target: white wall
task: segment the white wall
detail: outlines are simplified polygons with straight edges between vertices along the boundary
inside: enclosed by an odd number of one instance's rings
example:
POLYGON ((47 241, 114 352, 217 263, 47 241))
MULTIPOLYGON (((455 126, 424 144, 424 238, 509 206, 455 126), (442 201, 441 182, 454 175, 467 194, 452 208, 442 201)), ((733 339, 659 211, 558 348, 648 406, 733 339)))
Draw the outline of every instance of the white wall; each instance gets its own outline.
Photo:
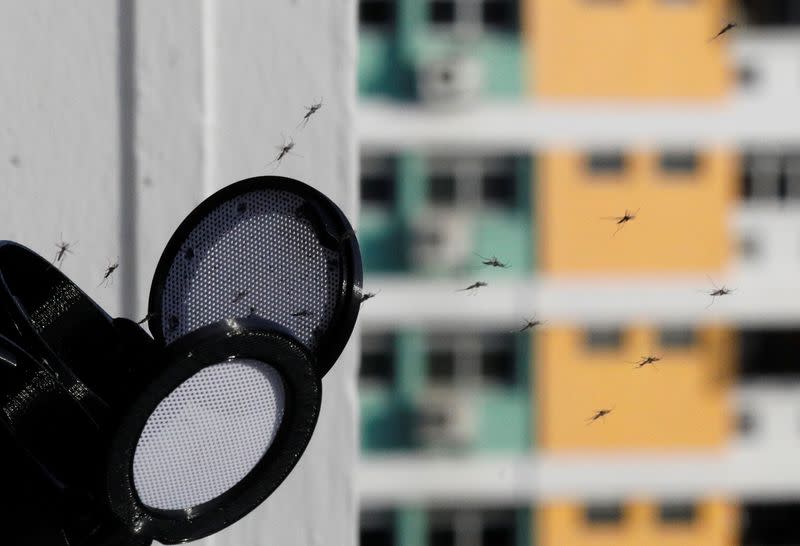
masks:
MULTIPOLYGON (((3 3, 0 24, 0 239, 14 239, 49 257, 61 237, 76 244, 63 270, 113 315, 142 318, 150 281, 160 251, 185 214, 209 193, 240 178, 272 173, 271 163, 284 136, 295 135, 295 155, 287 156, 274 173, 299 178, 328 194, 353 221, 357 218, 356 149, 353 128, 355 93, 356 22, 354 1, 259 0, 119 0, 115 2, 33 0, 3 3), (296 129, 306 106, 320 99, 325 104, 302 132, 296 129), (121 264, 111 287, 97 287, 109 259, 121 264)), ((324 380, 322 415, 310 447, 290 477, 262 507, 232 528, 202 543, 223 546, 355 544, 357 509, 354 478, 357 451, 355 386, 357 341, 356 334, 337 365, 324 380)))

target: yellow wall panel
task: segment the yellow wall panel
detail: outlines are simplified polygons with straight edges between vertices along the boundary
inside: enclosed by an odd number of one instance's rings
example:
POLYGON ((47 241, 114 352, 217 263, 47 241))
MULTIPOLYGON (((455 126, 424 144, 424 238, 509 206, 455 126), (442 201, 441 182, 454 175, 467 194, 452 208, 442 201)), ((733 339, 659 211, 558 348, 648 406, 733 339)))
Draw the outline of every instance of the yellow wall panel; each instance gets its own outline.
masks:
POLYGON ((536 349, 537 447, 550 452, 568 450, 607 451, 709 449, 724 447, 732 425, 729 407, 730 356, 735 338, 728 329, 712 327, 698 331, 696 344, 690 348, 666 350, 658 347, 657 329, 640 327, 623 330, 623 341, 619 350, 599 351, 588 349, 584 342, 584 329, 555 326, 537 332, 536 349), (660 362, 637 369, 634 362, 647 353, 663 357, 660 362), (586 422, 598 409, 613 409, 611 414, 594 422, 586 422))
POLYGON ((707 42, 723 24, 723 1, 583 0, 533 0, 532 6, 523 11, 530 64, 527 71, 535 76, 531 79, 534 94, 541 97, 624 98, 712 98, 722 96, 730 85, 731 72, 724 62, 725 40, 707 42))
POLYGON ((597 175, 587 169, 588 152, 559 150, 544 151, 537 161, 539 188, 536 206, 540 229, 539 250, 541 270, 548 273, 655 272, 694 272, 719 270, 726 264, 731 252, 727 219, 736 194, 735 186, 737 161, 734 151, 716 149, 698 151, 698 168, 691 176, 666 175, 659 166, 659 153, 632 151, 626 155, 626 168, 619 176, 597 175), (604 217, 622 216, 625 210, 638 211, 637 217, 615 233, 617 225, 604 217))

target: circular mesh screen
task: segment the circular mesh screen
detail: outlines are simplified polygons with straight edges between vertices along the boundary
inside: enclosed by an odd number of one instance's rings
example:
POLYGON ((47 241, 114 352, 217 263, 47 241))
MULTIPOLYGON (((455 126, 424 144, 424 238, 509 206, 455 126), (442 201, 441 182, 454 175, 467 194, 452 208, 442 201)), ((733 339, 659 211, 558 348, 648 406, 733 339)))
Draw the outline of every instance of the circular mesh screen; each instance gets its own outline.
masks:
POLYGON ((256 316, 271 320, 285 327, 313 351, 317 348, 322 333, 328 330, 341 293, 340 260, 337 252, 322 246, 312 224, 296 212, 305 201, 295 194, 280 190, 263 190, 245 193, 222 203, 205 216, 191 231, 173 260, 165 281, 160 312, 160 319, 165 342, 169 343, 200 327, 230 318, 256 316))
POLYGON ((166 510, 190 508, 211 500, 226 492, 248 474, 265 454, 275 437, 284 414, 285 400, 283 381, 276 370, 263 362, 242 359, 229 361, 208 367, 191 377, 160 402, 148 420, 139 439, 134 456, 133 467, 134 486, 142 502, 149 507, 166 510))

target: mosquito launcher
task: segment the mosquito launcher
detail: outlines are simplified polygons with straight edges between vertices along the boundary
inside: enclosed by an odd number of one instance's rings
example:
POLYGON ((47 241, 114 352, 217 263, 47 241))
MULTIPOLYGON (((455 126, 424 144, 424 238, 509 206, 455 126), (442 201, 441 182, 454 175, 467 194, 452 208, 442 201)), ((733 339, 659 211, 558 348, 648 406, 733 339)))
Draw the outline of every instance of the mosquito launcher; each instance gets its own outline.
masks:
POLYGON ((152 337, 130 319, 111 318, 56 267, 23 245, 0 241, 0 463, 4 497, 15 499, 4 512, 16 544, 110 546, 145 546, 156 540, 166 545, 200 539, 233 524, 269 497, 291 472, 309 443, 320 411, 322 378, 338 359, 353 330, 358 315, 363 271, 358 244, 348 220, 334 203, 312 187, 290 178, 267 176, 244 180, 226 187, 201 203, 178 227, 159 260, 151 285, 147 320, 152 337))

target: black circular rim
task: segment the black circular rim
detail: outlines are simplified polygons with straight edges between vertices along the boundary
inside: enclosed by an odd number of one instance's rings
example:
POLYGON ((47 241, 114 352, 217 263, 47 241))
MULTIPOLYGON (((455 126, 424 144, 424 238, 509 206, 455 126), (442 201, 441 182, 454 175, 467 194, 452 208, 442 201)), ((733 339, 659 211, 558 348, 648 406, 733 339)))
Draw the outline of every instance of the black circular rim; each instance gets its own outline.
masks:
POLYGON ((163 371, 131 406, 122 419, 111 443, 106 478, 109 501, 113 511, 136 535, 151 537, 161 543, 174 544, 204 538, 234 523, 246 515, 272 494, 291 472, 309 443, 319 415, 321 400, 321 381, 313 365, 313 358, 303 344, 277 323, 258 318, 223 321, 203 327, 180 338, 164 350, 163 371), (225 493, 203 504, 184 510, 164 510, 148 507, 138 498, 133 481, 133 458, 140 435, 148 419, 158 404, 181 384, 204 368, 217 364, 231 358, 250 358, 267 363, 281 374, 286 394, 286 405, 279 429, 265 455, 245 477, 225 493))
POLYGON ((238 181, 216 192, 202 202, 183 220, 168 242, 159 260, 152 281, 148 307, 149 317, 148 326, 156 341, 161 344, 165 344, 161 313, 165 285, 169 271, 182 245, 197 225, 212 211, 223 203, 245 193, 262 190, 278 190, 296 194, 319 209, 324 217, 325 229, 329 233, 331 247, 340 253, 340 267, 343 281, 337 304, 329 328, 321 334, 317 348, 311 351, 315 358, 318 372, 321 378, 332 368, 344 349, 354 329, 360 306, 360 292, 363 281, 362 262, 359 246, 350 223, 339 207, 325 195, 309 185, 291 178, 276 176, 260 176, 238 181))

